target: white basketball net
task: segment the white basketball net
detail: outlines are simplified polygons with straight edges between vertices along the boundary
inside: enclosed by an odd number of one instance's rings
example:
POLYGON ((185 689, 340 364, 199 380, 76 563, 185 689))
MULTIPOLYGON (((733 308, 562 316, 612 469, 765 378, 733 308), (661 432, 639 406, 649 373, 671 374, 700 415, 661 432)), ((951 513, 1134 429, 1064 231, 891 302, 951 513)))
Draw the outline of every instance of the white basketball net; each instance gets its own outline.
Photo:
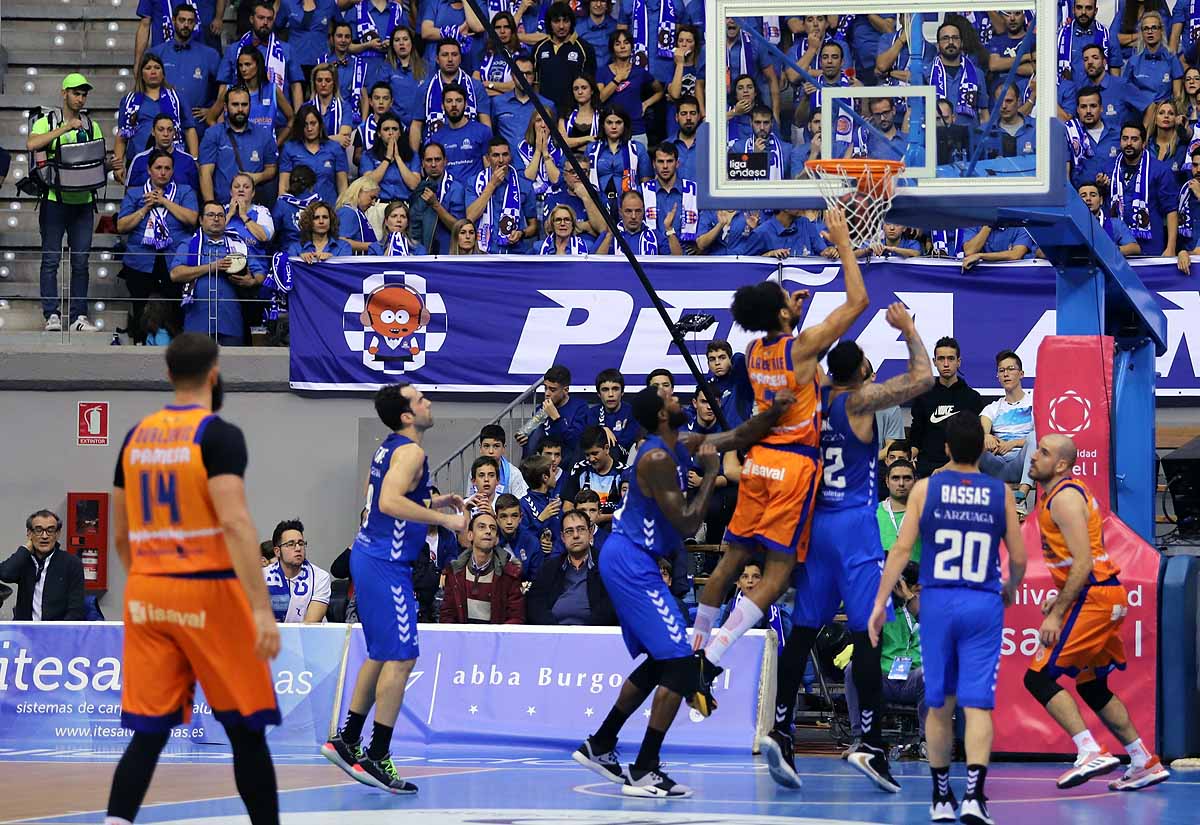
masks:
POLYGON ((828 208, 842 208, 845 214, 852 246, 857 250, 884 241, 883 227, 884 219, 891 206, 895 189, 894 180, 900 169, 890 168, 880 170, 831 164, 829 168, 808 167, 808 173, 815 179, 828 208))

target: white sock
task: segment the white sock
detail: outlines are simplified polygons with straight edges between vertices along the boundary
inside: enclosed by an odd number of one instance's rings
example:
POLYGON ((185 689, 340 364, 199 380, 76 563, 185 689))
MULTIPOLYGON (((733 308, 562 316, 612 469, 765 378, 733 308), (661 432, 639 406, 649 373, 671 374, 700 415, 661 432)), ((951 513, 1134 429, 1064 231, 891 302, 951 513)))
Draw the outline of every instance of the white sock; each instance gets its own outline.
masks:
POLYGON ((699 604, 693 626, 693 638, 699 638, 702 642, 706 642, 718 615, 720 611, 719 607, 710 606, 703 604, 699 604))
POLYGON ((1080 756, 1087 752, 1096 753, 1101 751, 1102 749, 1092 735, 1089 730, 1085 729, 1084 731, 1072 737, 1080 756))
POLYGON ((1125 750, 1130 757, 1134 768, 1142 768, 1147 764, 1151 757, 1151 755, 1144 745, 1141 739, 1139 738, 1125 746, 1125 750))
POLYGON ((754 628, 762 618, 763 612, 750 598, 741 598, 723 625, 713 634, 705 649, 705 655, 712 664, 719 664, 722 657, 735 642, 750 629, 754 628))

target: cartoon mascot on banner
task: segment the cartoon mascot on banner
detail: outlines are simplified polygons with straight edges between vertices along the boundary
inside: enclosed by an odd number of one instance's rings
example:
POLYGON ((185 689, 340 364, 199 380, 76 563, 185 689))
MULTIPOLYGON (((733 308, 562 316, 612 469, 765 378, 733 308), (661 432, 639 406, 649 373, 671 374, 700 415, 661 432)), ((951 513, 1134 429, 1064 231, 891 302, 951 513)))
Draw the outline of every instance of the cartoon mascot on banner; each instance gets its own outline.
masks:
POLYGON ((426 352, 437 351, 445 337, 445 309, 440 295, 425 293, 426 284, 422 277, 407 272, 386 272, 369 276, 363 280, 363 292, 350 295, 343 310, 346 342, 351 349, 362 353, 364 366, 388 374, 399 374, 424 366, 426 352))

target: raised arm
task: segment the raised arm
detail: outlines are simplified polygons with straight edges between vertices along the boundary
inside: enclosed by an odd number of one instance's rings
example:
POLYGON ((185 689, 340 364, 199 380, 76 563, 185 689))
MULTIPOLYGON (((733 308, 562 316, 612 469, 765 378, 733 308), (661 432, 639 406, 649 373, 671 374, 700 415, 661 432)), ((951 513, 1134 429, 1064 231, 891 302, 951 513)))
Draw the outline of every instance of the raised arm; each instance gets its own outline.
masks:
POLYGON ((909 358, 907 371, 880 384, 868 384, 862 387, 847 400, 847 412, 852 415, 870 413, 906 402, 925 392, 932 387, 934 379, 929 359, 923 343, 916 330, 914 321, 903 304, 898 301, 889 306, 886 315, 887 323, 901 332, 908 348, 909 358))
POLYGON ((743 450, 765 437, 789 406, 795 401, 795 397, 790 390, 784 389, 776 393, 771 407, 747 420, 733 430, 704 437, 704 443, 710 444, 718 451, 743 450))
MULTIPOLYGON (((869 305, 868 296, 858 262, 849 237, 849 231, 844 211, 839 208, 830 208, 825 211, 825 218, 828 228, 828 239, 835 245, 843 270, 847 298, 823 320, 800 334, 792 346, 793 360, 799 367, 806 362, 815 364, 817 358, 843 336, 869 305)), ((806 380, 807 376, 797 376, 806 380)))

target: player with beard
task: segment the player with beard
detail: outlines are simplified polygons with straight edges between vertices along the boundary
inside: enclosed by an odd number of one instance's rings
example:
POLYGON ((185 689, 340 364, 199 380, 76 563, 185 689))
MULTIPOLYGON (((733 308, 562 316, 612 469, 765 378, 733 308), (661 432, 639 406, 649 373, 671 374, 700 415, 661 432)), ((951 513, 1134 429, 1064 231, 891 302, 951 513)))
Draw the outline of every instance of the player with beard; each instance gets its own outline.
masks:
POLYGON ((600 728, 579 747, 572 758, 609 780, 623 785, 622 794, 635 797, 680 798, 691 796, 691 789, 675 782, 662 771, 658 756, 665 736, 685 696, 692 697, 702 688, 687 637, 687 623, 659 570, 659 559, 673 557, 683 546, 683 537, 694 534, 704 519, 717 476, 719 452, 745 448, 764 436, 785 414, 795 398, 789 390, 781 389, 766 410, 732 431, 709 436, 678 431, 687 421, 673 392, 648 386, 632 399, 633 418, 648 434, 631 467, 629 490, 613 520, 613 530, 599 558, 600 572, 618 617, 626 645, 633 657, 648 656, 627 678, 616 701, 600 728), (623 770, 616 749, 619 730, 653 692, 654 696, 643 742, 635 762, 623 770), (690 499, 685 500, 686 474, 694 453, 705 470, 702 482, 690 499))

